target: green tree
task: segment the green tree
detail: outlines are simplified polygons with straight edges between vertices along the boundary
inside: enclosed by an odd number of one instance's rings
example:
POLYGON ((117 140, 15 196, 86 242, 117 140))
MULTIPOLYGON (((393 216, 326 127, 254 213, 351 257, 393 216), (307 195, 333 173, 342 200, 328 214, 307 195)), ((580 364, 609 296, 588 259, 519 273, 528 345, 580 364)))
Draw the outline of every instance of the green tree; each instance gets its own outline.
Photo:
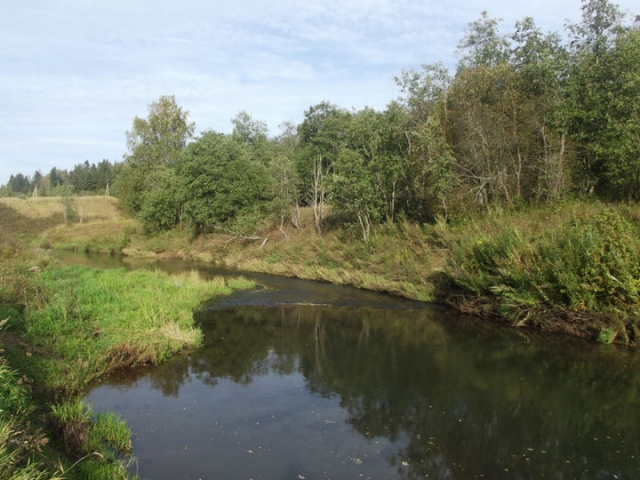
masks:
POLYGON ((517 147, 518 153, 524 160, 523 196, 528 199, 539 200, 557 200, 566 195, 570 186, 571 168, 567 153, 566 121, 563 108, 564 96, 563 80, 568 66, 568 51, 561 45, 560 36, 556 33, 544 34, 529 16, 516 23, 512 37, 513 45, 511 59, 516 75, 515 80, 518 93, 519 115, 517 119, 519 136, 517 147))
POLYGON ((450 195, 458 186, 458 177, 455 172, 455 159, 446 139, 442 126, 437 115, 431 115, 421 127, 412 132, 412 145, 413 151, 412 160, 414 164, 411 188, 416 194, 417 203, 416 208, 422 218, 432 220, 440 214, 447 220, 450 208, 450 195))
POLYGON ((43 179, 43 177, 42 173, 38 170, 36 170, 31 178, 31 195, 35 197, 42 193, 38 191, 38 189, 42 190, 42 186, 41 183, 43 179))
POLYGON ((58 171, 56 167, 53 167, 50 171, 48 176, 49 178, 49 182, 52 189, 58 186, 61 182, 58 171))
POLYGON ((207 131, 187 147, 178 165, 177 173, 183 182, 186 195, 183 208, 184 216, 191 222, 195 235, 214 227, 235 228, 246 234, 262 219, 268 202, 272 200, 272 187, 265 167, 261 163, 251 160, 247 147, 228 136, 212 131, 207 131))
POLYGON ((363 240, 368 241, 371 234, 372 227, 375 223, 379 222, 383 215, 383 201, 378 191, 372 165, 364 155, 352 149, 343 149, 335 160, 334 171, 330 179, 330 189, 333 208, 337 213, 355 216, 361 228, 363 240))
POLYGON ((479 19, 468 24, 465 35, 458 45, 458 51, 462 56, 460 63, 460 68, 471 68, 481 66, 495 66, 508 60, 509 43, 507 39, 499 34, 498 27, 500 20, 488 17, 487 11, 482 11, 479 19))
POLYGON ((234 127, 233 129, 232 136, 238 141, 246 145, 252 145, 264 142, 266 142, 268 135, 268 128, 266 122, 255 120, 245 111, 240 111, 231 121, 234 127))
POLYGON ((410 121, 405 123, 406 141, 404 195, 405 212, 409 218, 421 221, 431 221, 438 213, 447 217, 450 207, 450 195, 457 187, 459 182, 454 171, 456 163, 445 132, 448 125, 448 99, 453 80, 447 69, 441 64, 423 65, 421 72, 405 73, 401 79, 396 79, 404 95, 400 103, 407 110, 410 121))
POLYGON ((247 147, 252 160, 261 162, 265 166, 269 164, 270 159, 275 155, 274 148, 274 142, 269 140, 268 133, 268 128, 266 122, 253 119, 246 111, 241 111, 238 115, 231 120, 234 127, 232 134, 232 138, 247 147))
POLYGON ((588 52, 598 58, 608 53, 612 47, 617 34, 621 29, 624 16, 617 4, 612 3, 608 0, 582 0, 582 22, 577 24, 569 24, 567 27, 572 37, 570 43, 571 46, 575 52, 588 52))
POLYGON ((272 156, 269 165, 269 170, 273 179, 274 196, 273 205, 275 213, 280 219, 280 228, 282 228, 285 220, 289 219, 296 228, 300 228, 300 208, 301 184, 296 163, 296 156, 299 145, 299 138, 296 126, 290 123, 286 123, 282 126, 284 131, 276 138, 276 154, 272 156))
POLYGON ((65 185, 59 186, 60 194, 60 201, 63 207, 63 215, 65 223, 72 223, 78 220, 79 216, 77 206, 73 194, 74 187, 70 183, 65 185))
POLYGON ((608 186, 608 196, 618 199, 625 199, 629 202, 640 200, 640 29, 636 28, 618 35, 613 51, 606 62, 606 70, 610 73, 612 81, 608 82, 610 93, 607 109, 607 118, 606 127, 602 135, 602 140, 597 147, 597 152, 605 161, 604 170, 605 180, 608 186))
POLYGON ((466 187, 474 202, 485 207, 491 204, 504 202, 510 205, 521 194, 524 162, 518 151, 519 132, 517 127, 520 114, 520 105, 516 86, 514 68, 509 64, 503 63, 495 66, 483 65, 458 71, 456 78, 448 96, 448 116, 447 131, 457 163, 457 171, 466 187))
POLYGON ((31 187, 31 183, 28 177, 21 173, 15 175, 11 175, 8 182, 8 186, 13 193, 25 195, 29 193, 31 187))
POLYGON ((402 95, 399 100, 399 104, 403 106, 410 114, 413 121, 414 125, 418 125, 426 121, 429 116, 433 114, 446 99, 447 92, 452 83, 452 79, 448 69, 441 63, 427 65, 423 65, 420 71, 413 70, 403 71, 401 76, 394 78, 401 91, 402 95))
POLYGON ((138 215, 145 233, 157 233, 173 229, 182 222, 183 210, 186 194, 183 185, 182 178, 176 176, 175 169, 167 166, 157 166, 147 178, 147 189, 143 194, 142 207, 138 215))
POLYGON ((609 106, 613 92, 611 86, 620 81, 611 74, 610 61, 617 36, 623 29, 621 22, 623 18, 618 7, 607 0, 584 0, 582 7, 582 23, 567 26, 571 35, 572 61, 567 84, 567 115, 568 131, 575 144, 577 157, 576 180, 582 193, 594 192, 604 194, 609 190, 606 180, 607 157, 601 149, 603 133, 607 131, 609 120, 609 106))
POLYGON ((162 166, 173 167, 176 163, 188 142, 193 136, 195 124, 188 121, 188 112, 182 109, 176 102, 174 96, 163 96, 156 102, 152 103, 149 107, 148 117, 144 119, 138 117, 134 118, 132 129, 127 132, 127 145, 129 152, 125 157, 125 163, 123 171, 119 178, 118 187, 119 195, 125 207, 132 213, 138 213, 143 207, 142 200, 144 196, 140 194, 147 189, 147 181, 155 168, 162 166))
POLYGON ((313 209, 315 226, 317 231, 321 233, 325 210, 327 191, 327 180, 333 170, 333 165, 341 151, 346 145, 348 137, 348 125, 352 116, 348 112, 327 102, 323 102, 311 107, 305 113, 305 118, 298 128, 301 145, 301 152, 298 158, 298 167, 302 188, 302 196, 306 204, 311 205, 313 209))

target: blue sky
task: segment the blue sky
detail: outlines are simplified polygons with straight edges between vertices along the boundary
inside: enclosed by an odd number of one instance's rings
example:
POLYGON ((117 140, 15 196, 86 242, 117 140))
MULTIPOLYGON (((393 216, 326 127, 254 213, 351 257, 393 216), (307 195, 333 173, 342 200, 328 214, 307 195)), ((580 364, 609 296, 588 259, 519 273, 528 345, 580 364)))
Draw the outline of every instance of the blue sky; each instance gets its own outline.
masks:
MULTIPOLYGON (((543 30, 562 32, 566 19, 576 23, 580 18, 580 1, 555 0, 440 1, 396 0, 344 0, 340 1, 248 0, 31 0, 27 2, 4 2, 0 25, 0 184, 6 184, 11 174, 48 173, 52 167, 69 169, 81 162, 120 161, 126 152, 126 136, 135 116, 146 117, 149 105, 163 95, 173 95, 196 123, 197 132, 212 129, 227 133, 231 128, 230 119, 244 110, 256 119, 267 122, 271 135, 277 134, 283 121, 299 123, 308 107, 325 100, 344 108, 383 108, 400 94, 393 78, 404 70, 441 61, 454 70, 457 62, 456 47, 468 23, 477 19, 483 9, 492 17, 502 18, 501 29, 511 31, 515 21, 531 15, 543 30)), ((632 0, 616 1, 623 11, 639 13, 632 0)))

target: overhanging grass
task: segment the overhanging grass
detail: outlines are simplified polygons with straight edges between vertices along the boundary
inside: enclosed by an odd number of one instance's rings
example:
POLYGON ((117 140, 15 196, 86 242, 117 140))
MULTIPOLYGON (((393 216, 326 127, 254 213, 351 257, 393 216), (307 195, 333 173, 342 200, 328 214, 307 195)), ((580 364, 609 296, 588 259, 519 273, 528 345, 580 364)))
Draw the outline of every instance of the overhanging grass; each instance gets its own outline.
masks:
POLYGON ((502 316, 515 324, 532 324, 594 337, 604 342, 634 343, 638 342, 640 307, 640 230, 635 223, 625 219, 625 209, 615 210, 595 204, 590 210, 582 210, 563 222, 551 222, 536 231, 519 228, 512 223, 489 234, 481 230, 455 242, 447 271, 466 296, 473 308, 502 316))
POLYGON ((84 403, 78 397, 53 406, 51 410, 51 420, 68 458, 75 461, 70 467, 58 467, 67 479, 81 479, 90 478, 98 480, 109 480, 117 478, 128 478, 127 467, 134 460, 130 455, 132 451, 131 437, 132 433, 124 421, 118 416, 112 413, 94 413, 90 405, 84 403))
POLYGON ((194 328, 192 311, 207 300, 237 288, 250 288, 254 285, 243 278, 205 280, 193 271, 178 276, 152 271, 103 271, 80 267, 59 267, 25 256, 29 261, 26 266, 6 259, 0 265, 0 319, 9 318, 10 329, 3 329, 0 321, 0 478, 21 478, 28 480, 63 478, 70 480, 91 478, 109 480, 115 478, 128 478, 126 468, 131 460, 130 433, 125 423, 112 413, 95 414, 78 399, 86 384, 97 376, 119 366, 160 362, 173 351, 199 344, 200 332, 194 328), (40 265, 42 272, 30 271, 31 264, 40 265), (5 353, 11 362, 11 369, 4 359, 5 353))
POLYGON ((33 352, 34 375, 42 376, 47 388, 54 392, 72 393, 80 390, 95 378, 114 368, 144 364, 158 364, 171 354, 187 347, 197 346, 201 341, 201 332, 194 327, 193 311, 206 300, 216 296, 229 294, 232 289, 222 277, 206 281, 196 271, 173 276, 159 271, 137 270, 129 272, 122 270, 100 270, 77 266, 47 267, 34 280, 36 293, 26 309, 24 324, 15 326, 22 329, 26 340, 33 352))

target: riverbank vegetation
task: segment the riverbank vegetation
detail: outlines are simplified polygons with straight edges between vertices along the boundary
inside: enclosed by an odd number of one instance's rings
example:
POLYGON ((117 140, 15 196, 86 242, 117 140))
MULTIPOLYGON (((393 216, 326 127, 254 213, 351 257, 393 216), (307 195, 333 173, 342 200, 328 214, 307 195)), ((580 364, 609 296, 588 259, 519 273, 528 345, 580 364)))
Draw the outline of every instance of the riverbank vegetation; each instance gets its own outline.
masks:
MULTIPOLYGON (((538 261, 556 261, 550 252, 568 252, 576 242, 563 243, 565 237, 588 234, 588 227, 565 226, 573 222, 597 225, 605 203, 623 230, 633 237, 635 227, 633 209, 640 200, 640 104, 640 28, 614 4, 598 0, 582 0, 582 21, 567 25, 564 35, 544 31, 528 16, 506 31, 486 12, 468 26, 458 45, 460 61, 454 73, 440 63, 401 72, 396 79, 401 95, 380 112, 371 108, 348 110, 324 101, 309 107, 299 124, 283 124, 280 134, 271 137, 266 124, 241 111, 233 120, 231 134, 207 130, 196 136, 196 126, 171 94, 151 103, 146 117, 135 117, 126 136, 127 152, 122 163, 80 164, 70 172, 54 169, 50 174, 15 177, 1 191, 8 195, 57 194, 65 225, 48 232, 41 246, 142 256, 171 255, 223 263, 243 268, 351 284, 425 300, 445 301, 466 309, 476 309, 519 324, 543 325, 535 312, 581 309, 595 319, 613 308, 618 317, 635 315, 634 296, 626 286, 624 299, 612 306, 605 292, 619 296, 611 286, 596 286, 592 299, 566 292, 550 295, 549 284, 566 291, 567 286, 549 279, 550 271, 534 281, 531 293, 516 296, 514 309, 507 308, 515 272, 506 273, 502 260, 479 262, 471 271, 465 256, 502 254, 500 245, 481 252, 468 241, 472 224, 492 225, 481 243, 506 242, 512 246, 527 231, 526 223, 555 210, 552 222, 561 230, 549 235, 546 248, 534 235, 525 241, 545 251, 522 253, 538 261), (88 224, 88 194, 115 194, 127 216, 88 224), (507 241, 498 220, 516 223, 514 237, 507 241), (479 286, 467 278, 470 274, 493 279, 494 285, 479 286), (238 247, 260 243, 260 252, 246 256, 238 247), (286 254, 273 245, 277 234, 286 240, 286 254), (576 219, 573 210, 592 210, 590 217, 576 219), (533 298, 545 308, 528 308, 533 298)), ((605 283, 620 270, 615 255, 609 255, 597 274, 584 276, 586 266, 575 264, 577 277, 605 283)), ((602 335, 633 343, 636 334, 631 332, 602 335)), ((586 245, 577 250, 590 255, 586 245)), ((625 252, 623 261, 634 261, 625 252)))
MULTIPOLYGON (((117 368, 160 363, 169 355, 198 345, 202 335, 194 324, 193 311, 204 302, 238 288, 250 288, 252 284, 243 280, 207 279, 194 272, 172 275, 152 270, 98 270, 80 266, 60 266, 44 252, 34 252, 27 247, 47 227, 53 232, 65 225, 63 214, 41 215, 37 212, 55 210, 57 200, 16 201, 12 199, 0 205, 0 216, 4 227, 0 236, 0 388, 0 478, 79 478, 127 478, 127 466, 131 460, 131 433, 123 422, 114 414, 95 414, 79 399, 91 381, 117 368)), ((92 199, 93 204, 102 206, 87 219, 89 225, 102 224, 108 214, 113 198, 92 199)))

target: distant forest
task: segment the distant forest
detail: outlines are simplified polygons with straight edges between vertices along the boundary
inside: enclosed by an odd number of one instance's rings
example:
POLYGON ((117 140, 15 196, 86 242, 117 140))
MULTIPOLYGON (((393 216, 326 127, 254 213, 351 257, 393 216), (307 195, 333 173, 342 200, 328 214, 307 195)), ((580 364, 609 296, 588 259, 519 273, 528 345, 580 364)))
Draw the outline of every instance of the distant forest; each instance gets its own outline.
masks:
POLYGON ((299 206, 312 206, 316 228, 321 232, 329 214, 334 221, 353 226, 366 240, 376 224, 401 219, 426 223, 438 218, 454 220, 474 211, 495 207, 517 207, 584 197, 627 202, 640 201, 640 17, 625 18, 618 6, 605 0, 584 0, 581 22, 567 25, 564 38, 556 32, 543 32, 529 16, 522 19, 505 36, 499 32, 499 21, 484 12, 468 28, 457 46, 460 60, 454 73, 438 63, 402 72, 395 78, 401 95, 381 112, 370 108, 348 110, 324 101, 308 108, 300 125, 284 125, 281 135, 269 137, 266 124, 241 111, 232 121, 233 132, 227 135, 209 130, 194 138, 195 125, 173 96, 164 96, 150 105, 147 118, 135 118, 127 136, 127 153, 121 163, 79 164, 70 172, 53 168, 48 174, 14 175, 0 193, 7 195, 55 195, 63 185, 77 193, 118 195, 124 208, 139 218, 149 233, 181 227, 192 228, 195 234, 221 226, 249 232, 267 219, 299 225, 299 206))
POLYGON ((113 164, 105 159, 97 164, 86 162, 76 165, 70 172, 65 170, 54 167, 48 173, 43 175, 39 170, 30 176, 20 173, 11 176, 7 184, 0 188, 0 196, 58 196, 64 193, 65 187, 70 187, 76 194, 105 194, 110 195, 110 187, 116 176, 121 164, 113 164))

